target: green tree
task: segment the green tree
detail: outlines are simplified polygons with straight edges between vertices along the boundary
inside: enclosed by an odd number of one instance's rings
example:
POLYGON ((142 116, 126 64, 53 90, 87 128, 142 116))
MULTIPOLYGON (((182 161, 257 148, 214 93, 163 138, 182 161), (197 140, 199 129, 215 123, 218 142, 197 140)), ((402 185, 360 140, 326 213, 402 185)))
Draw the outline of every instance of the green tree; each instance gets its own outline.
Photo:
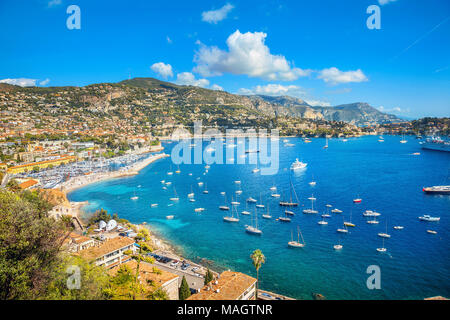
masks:
POLYGON ((41 198, 39 193, 35 192, 14 193, 6 190, 0 190, 0 299, 33 299, 42 297, 52 279, 55 269, 61 264, 60 249, 69 232, 61 223, 48 216, 46 209, 45 201, 41 198))
POLYGON ((105 268, 87 262, 80 257, 74 256, 66 256, 61 263, 57 266, 53 272, 51 281, 45 293, 44 299, 57 300, 102 300, 108 298, 104 290, 107 286, 109 278, 106 272, 105 268), (69 289, 67 285, 68 277, 72 275, 68 271, 74 270, 73 267, 79 268, 80 282, 80 287, 75 289, 69 289))
POLYGON ((185 277, 186 276, 183 276, 181 285, 179 289, 179 298, 180 300, 184 300, 188 298, 191 294, 189 286, 185 277))
POLYGON ((208 267, 204 280, 204 285, 206 285, 213 280, 213 275, 211 271, 210 271, 208 267))
POLYGON ((264 265, 265 261, 265 257, 260 249, 256 249, 250 256, 257 273, 257 277, 256 294, 256 299, 257 297, 258 290, 259 276, 259 270, 263 263, 264 265))

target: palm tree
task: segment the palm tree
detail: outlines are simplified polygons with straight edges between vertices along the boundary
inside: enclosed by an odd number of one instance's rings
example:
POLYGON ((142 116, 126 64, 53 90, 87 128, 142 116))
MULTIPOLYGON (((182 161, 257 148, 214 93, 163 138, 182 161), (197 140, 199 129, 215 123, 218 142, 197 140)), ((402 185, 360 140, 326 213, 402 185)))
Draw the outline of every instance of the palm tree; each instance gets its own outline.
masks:
POLYGON ((256 249, 250 256, 251 260, 252 259, 254 267, 255 267, 257 274, 256 294, 255 298, 256 297, 257 298, 258 289, 259 275, 259 269, 265 262, 265 257, 260 249, 256 249))

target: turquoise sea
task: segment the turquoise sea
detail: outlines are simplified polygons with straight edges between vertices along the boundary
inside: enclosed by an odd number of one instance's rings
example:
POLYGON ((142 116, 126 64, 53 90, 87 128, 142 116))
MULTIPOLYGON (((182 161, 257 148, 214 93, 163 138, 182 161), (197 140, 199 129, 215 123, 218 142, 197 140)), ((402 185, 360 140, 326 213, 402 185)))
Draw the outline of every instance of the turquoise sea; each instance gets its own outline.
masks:
MULTIPOLYGON (((450 153, 422 150, 414 137, 407 137, 408 143, 401 145, 399 136, 385 136, 385 143, 380 143, 377 136, 366 136, 361 138, 329 139, 329 149, 323 149, 326 140, 318 138, 306 145, 301 138, 288 138, 291 147, 286 147, 280 138, 280 168, 277 174, 265 176, 251 172, 255 165, 225 165, 213 164, 205 174, 205 165, 180 165, 181 174, 174 173, 177 168, 168 158, 153 163, 141 171, 139 175, 92 184, 68 194, 71 201, 90 201, 87 211, 103 208, 135 223, 146 222, 181 251, 188 258, 198 261, 199 257, 214 261, 215 268, 219 270, 230 269, 256 275, 249 256, 258 247, 266 257, 266 262, 260 270, 260 287, 299 299, 312 299, 311 292, 321 293, 329 299, 420 299, 437 295, 450 296, 450 196, 426 196, 422 191, 423 186, 449 184, 450 153), (224 198, 220 193, 225 190, 230 206, 230 199, 237 189, 236 180, 241 180, 240 212, 246 208, 246 198, 251 196, 269 205, 273 220, 265 220, 260 217, 266 210, 258 209, 258 223, 264 234, 258 237, 245 233, 245 225, 250 224, 250 216, 240 215, 240 223, 223 223, 223 216, 230 214, 219 210, 219 205, 224 205, 224 198), (290 178, 301 202, 291 223, 282 223, 274 219, 283 214, 285 208, 278 205, 279 200, 270 196, 270 186, 276 185, 279 193, 288 192, 290 178), (381 272, 381 289, 368 290, 366 268, 371 265, 379 265, 381 272), (288 248, 287 243, 299 225, 307 246, 300 249, 288 248), (344 211, 340 214, 332 214, 328 225, 317 225, 327 203, 344 211), (381 213, 378 225, 367 224, 362 212, 368 209, 381 213), (301 210, 310 206, 308 198, 313 194, 317 199, 315 205, 320 213, 315 215, 302 214, 301 210), (307 169, 294 173, 288 168, 296 158, 308 163, 307 169), (336 233, 336 229, 342 227, 343 219, 349 221, 350 215, 355 227, 347 234, 336 233), (376 233, 386 231, 386 224, 391 238, 385 240, 386 253, 379 253, 375 249, 382 246, 382 239, 376 233), (440 222, 420 222, 417 217, 425 214, 442 217, 440 222), (192 187, 197 202, 189 202, 187 196, 192 187), (176 204, 168 199, 174 195, 174 186, 180 199, 176 204), (206 184, 210 194, 203 194, 204 187, 197 186, 200 181, 206 184), (343 246, 342 251, 335 251, 332 247, 340 241, 343 246), (165 191, 161 180, 172 181, 165 191), (195 213, 193 208, 206 207, 203 213, 195 213), (363 199, 360 204, 354 204, 352 200, 358 196, 363 199), (394 225, 404 225, 404 230, 393 230, 394 225), (318 183, 313 187, 307 183, 313 179, 318 183), (435 235, 427 233, 427 229, 438 231, 435 235), (134 201, 129 198, 135 194, 140 198, 134 201), (173 220, 164 219, 168 215, 175 215, 173 220), (151 208, 150 203, 158 203, 158 207, 151 208), (167 171, 174 171, 173 175, 167 175, 167 171)), ((167 154, 176 143, 164 143, 167 154)), ((249 211, 255 212, 253 204, 248 206, 249 211)))

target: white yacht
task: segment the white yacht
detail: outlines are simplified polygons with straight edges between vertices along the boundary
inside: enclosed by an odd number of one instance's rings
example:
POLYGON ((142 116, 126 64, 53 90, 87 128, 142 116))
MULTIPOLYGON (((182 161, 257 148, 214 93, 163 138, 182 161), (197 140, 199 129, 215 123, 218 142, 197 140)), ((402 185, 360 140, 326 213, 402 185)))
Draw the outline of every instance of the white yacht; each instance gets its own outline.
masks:
POLYGON ((376 217, 381 215, 380 213, 370 210, 365 210, 367 211, 363 212, 363 216, 370 217, 376 217))
POLYGON ((427 221, 431 222, 440 221, 440 217, 433 217, 429 215, 422 215, 424 216, 420 216, 419 219, 423 221, 427 221))
POLYGON ((307 163, 302 162, 298 160, 298 157, 295 162, 291 164, 291 165, 290 169, 293 170, 303 169, 306 168, 307 164, 307 163))

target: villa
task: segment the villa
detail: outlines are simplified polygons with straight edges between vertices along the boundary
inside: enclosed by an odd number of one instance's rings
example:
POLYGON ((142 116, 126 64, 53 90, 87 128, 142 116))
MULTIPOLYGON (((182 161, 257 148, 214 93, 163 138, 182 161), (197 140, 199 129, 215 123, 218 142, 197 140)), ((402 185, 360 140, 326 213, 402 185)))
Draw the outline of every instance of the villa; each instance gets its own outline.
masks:
MULTIPOLYGON (((169 300, 179 300, 179 289, 178 285, 179 279, 179 275, 166 271, 158 269, 156 271, 155 267, 150 265, 145 262, 141 262, 139 268, 139 278, 140 283, 144 285, 147 289, 151 289, 155 290, 159 288, 163 289, 167 293, 169 300)), ((126 265, 132 270, 133 274, 136 272, 137 264, 136 260, 130 260, 124 263, 126 265)), ((115 275, 119 269, 119 265, 115 265, 109 272, 110 275, 115 275)))
POLYGON ((209 284, 205 285, 199 292, 190 296, 187 300, 256 300, 256 279, 240 272, 225 271, 220 274, 216 280, 212 280, 209 284))
POLYGON ((135 243, 133 239, 126 237, 118 237, 106 240, 98 245, 81 251, 75 254, 80 256, 88 261, 93 262, 98 266, 104 266, 110 268, 123 263, 129 260, 131 258, 123 253, 129 250, 135 252, 135 243))

